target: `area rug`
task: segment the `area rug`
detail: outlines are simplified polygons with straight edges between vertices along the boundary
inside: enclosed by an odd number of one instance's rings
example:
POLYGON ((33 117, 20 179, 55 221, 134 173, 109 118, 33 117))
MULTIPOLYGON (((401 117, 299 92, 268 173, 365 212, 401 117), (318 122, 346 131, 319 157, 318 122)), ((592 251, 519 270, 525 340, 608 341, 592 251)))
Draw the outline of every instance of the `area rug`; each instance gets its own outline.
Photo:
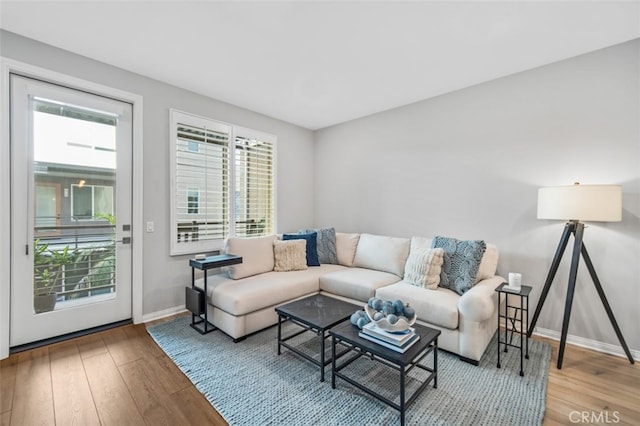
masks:
MULTIPOLYGON (((283 348, 283 355, 277 356, 276 328, 272 327, 236 343, 218 330, 203 336, 188 326, 191 317, 184 317, 147 328, 151 336, 230 425, 379 425, 400 424, 400 413, 337 377, 336 389, 332 389, 330 366, 326 369, 325 382, 319 382, 319 368, 283 348)), ((525 360, 525 377, 519 375, 519 353, 515 348, 501 354, 501 369, 496 368, 497 342, 495 337, 477 367, 464 362, 454 355, 440 350, 438 354, 438 387, 434 389, 431 383, 406 410, 406 425, 540 425, 544 416, 546 391, 551 348, 545 343, 530 339, 529 360, 525 360)), ((344 371, 388 397, 398 395, 398 373, 364 356, 344 371)), ((317 341, 311 333, 305 333, 292 342, 310 354, 317 350, 317 341)), ((413 369, 407 381, 408 392, 420 382, 418 369, 413 369)), ((425 359, 425 363, 431 366, 432 359, 425 359)))

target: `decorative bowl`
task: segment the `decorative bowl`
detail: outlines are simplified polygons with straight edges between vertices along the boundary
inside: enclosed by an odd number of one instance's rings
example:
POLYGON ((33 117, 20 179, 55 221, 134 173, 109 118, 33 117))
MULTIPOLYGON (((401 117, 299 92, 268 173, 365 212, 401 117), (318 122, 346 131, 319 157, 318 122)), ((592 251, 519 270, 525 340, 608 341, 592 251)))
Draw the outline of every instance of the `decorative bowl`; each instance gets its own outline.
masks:
POLYGON ((373 320, 376 310, 367 305, 364 305, 365 312, 371 321, 379 328, 386 331, 394 333, 404 333, 408 331, 410 326, 414 324, 416 320, 416 317, 408 321, 404 320, 403 318, 399 318, 395 324, 391 324, 385 317, 377 321, 373 320))

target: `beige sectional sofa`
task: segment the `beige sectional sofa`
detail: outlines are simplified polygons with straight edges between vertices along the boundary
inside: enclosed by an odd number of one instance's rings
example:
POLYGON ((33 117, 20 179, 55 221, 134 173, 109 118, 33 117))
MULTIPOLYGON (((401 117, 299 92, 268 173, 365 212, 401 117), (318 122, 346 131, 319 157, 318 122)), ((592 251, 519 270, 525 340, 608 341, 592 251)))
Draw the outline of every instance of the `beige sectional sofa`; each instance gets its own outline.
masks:
MULTIPOLYGON (((417 310, 418 322, 442 330, 438 347, 459 355, 463 360, 478 363, 496 329, 498 298, 494 290, 504 279, 495 275, 499 254, 495 246, 488 244, 481 260, 474 287, 460 295, 446 288, 427 289, 404 281, 406 263, 411 251, 431 247, 431 239, 418 237, 400 238, 366 234, 336 233, 337 264, 324 264, 287 272, 274 272, 274 256, 273 243, 277 236, 250 238, 230 238, 226 244, 225 251, 243 256, 243 264, 229 267, 208 276, 207 304, 209 319, 214 325, 237 341, 252 333, 278 323, 274 308, 300 298, 319 293, 362 305, 373 295, 388 300, 400 299, 411 304, 417 310)), ((202 286, 202 278, 195 284, 202 286)))

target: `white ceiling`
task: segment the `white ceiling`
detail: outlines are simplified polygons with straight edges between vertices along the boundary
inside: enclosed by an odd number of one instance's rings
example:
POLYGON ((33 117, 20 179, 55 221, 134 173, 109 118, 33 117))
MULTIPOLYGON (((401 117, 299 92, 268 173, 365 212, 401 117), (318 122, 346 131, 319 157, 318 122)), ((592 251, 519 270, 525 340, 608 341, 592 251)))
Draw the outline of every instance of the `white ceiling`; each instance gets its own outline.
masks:
POLYGON ((529 1, 441 1, 386 2, 376 1, 299 2, 143 1, 10 1, 0 0, 0 28, 245 108, 311 129, 317 129, 410 103, 640 37, 640 1, 529 1))

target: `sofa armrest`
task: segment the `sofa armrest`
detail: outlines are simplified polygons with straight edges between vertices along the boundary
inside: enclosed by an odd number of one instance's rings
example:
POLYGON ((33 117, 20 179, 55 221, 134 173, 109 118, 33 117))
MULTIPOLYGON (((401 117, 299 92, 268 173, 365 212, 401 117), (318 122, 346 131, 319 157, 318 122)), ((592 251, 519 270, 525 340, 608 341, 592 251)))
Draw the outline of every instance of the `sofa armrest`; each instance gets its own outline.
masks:
POLYGON ((484 321, 496 314, 498 300, 495 288, 506 280, 499 276, 492 276, 494 277, 482 280, 461 296, 458 302, 458 309, 460 313, 465 319, 480 322, 484 321))

